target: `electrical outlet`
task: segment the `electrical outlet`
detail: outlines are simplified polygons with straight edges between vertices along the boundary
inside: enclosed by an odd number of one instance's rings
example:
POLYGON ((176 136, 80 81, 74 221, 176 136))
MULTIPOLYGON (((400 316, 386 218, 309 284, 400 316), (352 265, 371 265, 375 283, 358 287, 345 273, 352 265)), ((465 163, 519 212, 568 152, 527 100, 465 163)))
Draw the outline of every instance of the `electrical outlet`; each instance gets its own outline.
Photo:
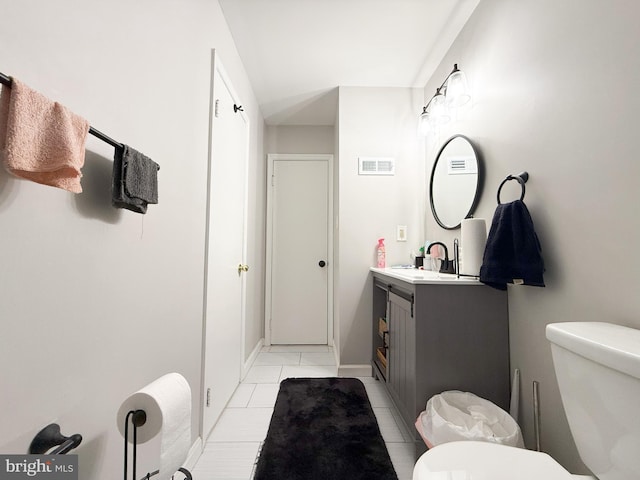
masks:
POLYGON ((396 240, 400 242, 406 242, 407 240, 407 227, 403 225, 398 225, 397 227, 397 231, 396 240))

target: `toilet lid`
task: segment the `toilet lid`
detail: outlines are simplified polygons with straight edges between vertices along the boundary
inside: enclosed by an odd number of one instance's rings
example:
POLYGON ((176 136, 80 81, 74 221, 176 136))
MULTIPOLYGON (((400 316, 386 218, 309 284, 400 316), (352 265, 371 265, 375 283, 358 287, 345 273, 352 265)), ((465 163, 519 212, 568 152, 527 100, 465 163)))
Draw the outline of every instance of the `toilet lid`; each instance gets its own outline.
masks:
POLYGON ((548 455, 544 453, 486 442, 463 441, 442 444, 431 449, 421 456, 414 467, 413 480, 571 480, 573 476, 548 455))

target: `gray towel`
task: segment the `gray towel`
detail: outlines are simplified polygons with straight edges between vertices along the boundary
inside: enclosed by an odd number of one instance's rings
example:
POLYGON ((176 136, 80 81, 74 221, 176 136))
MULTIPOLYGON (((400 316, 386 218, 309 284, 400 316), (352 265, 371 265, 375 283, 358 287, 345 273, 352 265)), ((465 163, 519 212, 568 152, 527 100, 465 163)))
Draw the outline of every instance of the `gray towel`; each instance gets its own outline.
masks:
POLYGON ((124 144, 124 149, 116 148, 114 159, 112 193, 112 206, 119 208, 123 208, 142 214, 146 213, 148 204, 158 204, 158 194, 157 173, 159 166, 143 154, 124 144))

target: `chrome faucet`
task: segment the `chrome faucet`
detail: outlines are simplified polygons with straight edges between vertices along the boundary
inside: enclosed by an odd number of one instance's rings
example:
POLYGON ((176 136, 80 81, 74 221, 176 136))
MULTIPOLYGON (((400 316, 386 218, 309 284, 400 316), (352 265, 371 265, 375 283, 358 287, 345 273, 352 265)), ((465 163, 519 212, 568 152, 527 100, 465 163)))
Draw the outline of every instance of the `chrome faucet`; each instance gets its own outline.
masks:
MULTIPOLYGON (((444 249, 445 254, 445 258, 442 262, 441 267, 439 273, 447 273, 456 274, 455 260, 450 262, 448 254, 448 250, 445 244, 441 242, 432 242, 428 247, 425 253, 425 255, 430 253, 431 247, 434 245, 441 245, 444 249)), ((454 248, 454 254, 457 249, 454 248)), ((455 242, 454 245, 455 248, 455 242)))

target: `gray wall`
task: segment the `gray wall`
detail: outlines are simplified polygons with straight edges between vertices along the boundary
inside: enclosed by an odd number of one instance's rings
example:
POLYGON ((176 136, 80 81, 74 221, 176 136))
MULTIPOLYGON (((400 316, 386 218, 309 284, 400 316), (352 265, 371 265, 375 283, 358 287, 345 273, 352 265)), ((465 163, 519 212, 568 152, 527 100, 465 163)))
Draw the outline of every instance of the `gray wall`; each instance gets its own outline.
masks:
POLYGON ((423 240, 424 186, 415 173, 424 171, 424 153, 422 139, 417 136, 416 119, 420 109, 421 93, 418 89, 389 88, 339 87, 338 138, 338 230, 335 248, 337 260, 335 296, 340 356, 341 364, 363 365, 371 362, 371 287, 369 267, 375 266, 377 238, 385 237, 387 265, 411 262, 410 252, 417 249, 423 240), (395 157, 395 176, 358 176, 358 160, 359 156, 382 157, 395 157), (407 242, 396 242, 396 225, 407 225, 407 242))
MULTIPOLYGON (((640 32, 637 27, 640 5, 636 1, 528 0, 483 0, 424 90, 427 100, 457 61, 466 73, 472 90, 472 105, 462 114, 460 119, 427 140, 427 174, 439 146, 454 132, 469 135, 483 153, 487 173, 484 193, 475 216, 491 221, 496 205, 495 195, 500 182, 507 176, 525 170, 530 174, 525 201, 531 213, 542 245, 546 268, 546 288, 509 286, 512 367, 522 372, 521 421, 528 446, 533 446, 532 405, 532 380, 541 382, 542 447, 575 474, 585 470, 578 456, 563 411, 544 329, 548 323, 566 321, 605 321, 640 328, 639 258, 633 251, 640 242, 640 217, 638 213, 640 182, 640 164, 635 148, 638 126, 640 71, 640 32)), ((451 243, 461 233, 441 230, 427 211, 427 236, 451 243)), ((503 201, 514 199, 519 189, 503 189, 503 201)))
POLYGON ((265 153, 294 154, 333 154, 335 146, 335 126, 320 126, 302 125, 298 126, 288 125, 283 125, 279 126, 267 126, 265 129, 265 153))
MULTIPOLYGON (((0 295, 0 383, 2 387, 0 421, 0 453, 25 453, 34 434, 50 422, 60 423, 64 434, 80 433, 85 437, 79 449, 81 479, 116 478, 122 472, 122 439, 116 429, 116 413, 124 397, 165 373, 177 371, 188 379, 193 393, 192 439, 197 439, 199 429, 204 239, 211 66, 211 49, 215 47, 251 119, 251 145, 249 179, 249 263, 260 272, 264 263, 264 192, 263 121, 246 75, 217 2, 205 0, 78 1, 74 0, 4 2, 0 19, 0 71, 17 78, 82 115, 103 132, 146 153, 161 165, 159 176, 159 205, 150 206, 146 217, 110 207, 110 189, 113 148, 91 136, 88 140, 82 195, 19 180, 0 170, 0 224, 2 228, 0 295)), ((248 277, 247 352, 262 338, 263 279, 248 277)))

